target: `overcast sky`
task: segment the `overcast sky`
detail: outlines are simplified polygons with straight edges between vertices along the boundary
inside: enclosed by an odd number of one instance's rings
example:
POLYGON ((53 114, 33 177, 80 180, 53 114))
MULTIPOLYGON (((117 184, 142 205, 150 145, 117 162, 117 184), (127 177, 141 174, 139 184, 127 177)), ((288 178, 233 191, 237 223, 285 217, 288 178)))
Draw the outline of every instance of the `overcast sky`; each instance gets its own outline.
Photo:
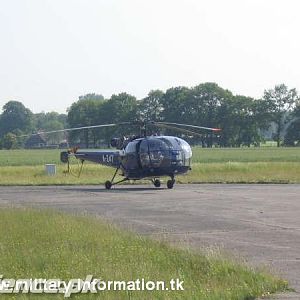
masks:
POLYGON ((88 93, 99 93, 108 98, 113 94, 125 91, 134 95, 139 99, 145 97, 151 89, 165 89, 178 85, 191 86, 204 82, 216 82, 221 86, 236 93, 261 98, 264 89, 271 88, 276 84, 283 83, 300 90, 300 40, 299 36, 300 24, 300 0, 294 0, 159 0, 0 0, 0 106, 11 100, 21 101, 34 112, 55 110, 63 113, 81 95, 88 93))

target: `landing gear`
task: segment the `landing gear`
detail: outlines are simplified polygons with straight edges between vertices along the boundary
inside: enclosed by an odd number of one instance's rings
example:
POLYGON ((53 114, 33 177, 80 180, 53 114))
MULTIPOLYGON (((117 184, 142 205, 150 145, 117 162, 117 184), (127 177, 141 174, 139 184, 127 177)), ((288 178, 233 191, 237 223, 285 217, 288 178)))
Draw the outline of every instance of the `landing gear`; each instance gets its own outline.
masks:
POLYGON ((161 181, 159 179, 155 179, 153 182, 154 186, 158 188, 161 186, 161 181))
POLYGON ((111 189, 112 186, 125 181, 130 180, 127 177, 122 179, 122 180, 115 182, 114 181, 115 178, 119 169, 118 167, 115 172, 111 181, 106 181, 105 183, 105 187, 107 190, 111 189))
POLYGON ((168 189, 172 189, 173 188, 175 183, 175 179, 173 178, 167 181, 167 187, 168 189))

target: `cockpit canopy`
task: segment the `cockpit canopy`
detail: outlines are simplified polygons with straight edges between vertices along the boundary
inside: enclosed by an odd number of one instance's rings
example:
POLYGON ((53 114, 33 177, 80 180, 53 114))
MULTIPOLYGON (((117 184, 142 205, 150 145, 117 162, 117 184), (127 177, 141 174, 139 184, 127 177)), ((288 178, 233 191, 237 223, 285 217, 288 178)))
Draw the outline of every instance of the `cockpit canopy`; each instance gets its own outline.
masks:
POLYGON ((135 154, 139 159, 140 163, 142 167, 153 167, 155 168, 160 167, 181 166, 190 166, 192 154, 191 148, 189 144, 181 138, 168 136, 150 136, 152 137, 143 138, 135 140, 129 143, 125 149, 125 153, 129 155, 135 154))

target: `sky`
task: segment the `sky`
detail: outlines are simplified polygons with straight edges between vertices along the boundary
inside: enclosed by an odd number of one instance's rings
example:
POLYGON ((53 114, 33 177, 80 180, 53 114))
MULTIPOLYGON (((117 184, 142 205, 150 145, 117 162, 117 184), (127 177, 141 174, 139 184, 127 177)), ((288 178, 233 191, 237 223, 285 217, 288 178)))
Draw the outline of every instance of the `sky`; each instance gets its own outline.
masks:
POLYGON ((81 94, 96 93, 108 98, 113 94, 127 92, 140 99, 146 96, 150 90, 157 89, 165 90, 175 86, 186 86, 191 87, 204 82, 215 82, 234 93, 260 98, 265 89, 273 88, 276 84, 283 83, 300 91, 300 40, 299 36, 300 20, 299 16, 300 1, 295 0, 156 0, 0 0, 0 107, 10 100, 20 101, 34 112, 47 111, 64 112, 81 94))

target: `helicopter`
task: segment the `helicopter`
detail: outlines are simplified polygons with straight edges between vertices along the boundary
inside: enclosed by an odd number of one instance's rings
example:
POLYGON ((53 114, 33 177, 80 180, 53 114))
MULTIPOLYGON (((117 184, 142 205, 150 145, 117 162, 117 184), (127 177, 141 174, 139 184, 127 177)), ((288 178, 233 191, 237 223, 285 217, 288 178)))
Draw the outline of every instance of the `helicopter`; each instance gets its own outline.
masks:
POLYGON ((117 150, 80 150, 76 147, 60 153, 60 160, 65 163, 69 164, 70 157, 74 157, 83 163, 84 161, 88 161, 111 167, 115 169, 112 179, 105 182, 105 188, 109 190, 113 186, 126 181, 133 180, 150 179, 155 187, 159 188, 161 185, 160 177, 167 177, 171 178, 167 182, 167 189, 173 189, 175 182, 175 176, 186 173, 191 170, 191 165, 192 153, 191 146, 184 139, 174 136, 151 134, 147 134, 147 130, 149 126, 180 131, 190 135, 202 135, 192 130, 199 129, 215 132, 221 131, 221 129, 170 122, 144 121, 142 122, 128 122, 88 126, 45 132, 39 132, 44 134, 98 128, 135 125, 139 126, 140 131, 139 135, 111 139, 110 145, 117 150), (118 181, 114 181, 119 171, 123 178, 118 181))

